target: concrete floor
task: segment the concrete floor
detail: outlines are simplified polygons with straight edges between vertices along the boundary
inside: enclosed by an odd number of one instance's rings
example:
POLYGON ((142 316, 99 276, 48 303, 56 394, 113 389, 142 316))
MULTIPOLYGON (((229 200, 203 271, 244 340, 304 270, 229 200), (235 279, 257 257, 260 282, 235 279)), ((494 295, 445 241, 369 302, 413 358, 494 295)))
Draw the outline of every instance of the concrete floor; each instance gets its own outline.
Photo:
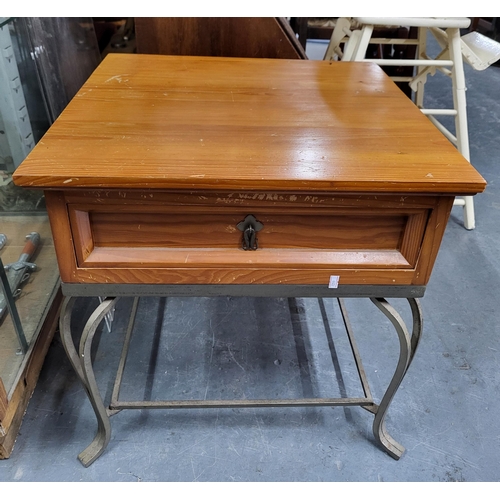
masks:
MULTIPOLYGON (((391 406, 386 422, 390 433, 407 448, 402 458, 396 462, 376 446, 371 435, 372 415, 358 407, 179 410, 125 410, 112 417, 113 434, 106 452, 89 468, 82 467, 75 456, 92 441, 96 421, 90 405, 65 356, 58 336, 52 344, 11 458, 0 462, 0 481, 221 482, 498 482, 500 478, 500 320, 498 292, 500 283, 500 66, 476 73, 467 66, 466 77, 472 163, 488 181, 487 191, 475 198, 477 225, 473 232, 463 229, 461 207, 454 208, 425 297, 421 301, 424 314, 424 335, 414 361, 391 406)), ((178 397, 182 398, 333 396, 344 391, 353 396, 360 395, 336 305, 332 299, 173 298, 163 299, 152 298, 141 301, 133 348, 136 353, 131 368, 142 368, 142 376, 125 375, 124 396, 157 398, 178 397), (335 352, 329 349, 328 335, 334 340, 335 352), (339 363, 342 376, 331 360, 339 363)), ((379 399, 394 369, 397 353, 396 334, 368 299, 350 299, 347 303, 374 398, 379 399)), ((96 341, 96 373, 102 392, 109 397, 131 301, 123 298, 118 305, 111 336, 104 330, 96 341)), ((439 81, 428 86, 428 95, 440 103, 449 98, 439 81)), ((80 325, 96 301, 79 300, 80 325)), ((393 302, 407 314, 404 301, 393 302)))

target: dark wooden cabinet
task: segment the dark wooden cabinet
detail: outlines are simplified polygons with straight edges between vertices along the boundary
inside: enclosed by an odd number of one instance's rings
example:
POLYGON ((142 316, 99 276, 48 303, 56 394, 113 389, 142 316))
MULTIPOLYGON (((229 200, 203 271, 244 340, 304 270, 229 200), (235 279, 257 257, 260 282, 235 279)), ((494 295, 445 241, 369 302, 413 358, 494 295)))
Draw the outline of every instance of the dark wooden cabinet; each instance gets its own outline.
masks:
POLYGON ((304 49, 297 39, 286 18, 266 17, 220 17, 200 18, 166 17, 144 18, 135 18, 135 24, 137 52, 145 54, 185 55, 229 57, 277 58, 290 59, 307 59, 304 49))

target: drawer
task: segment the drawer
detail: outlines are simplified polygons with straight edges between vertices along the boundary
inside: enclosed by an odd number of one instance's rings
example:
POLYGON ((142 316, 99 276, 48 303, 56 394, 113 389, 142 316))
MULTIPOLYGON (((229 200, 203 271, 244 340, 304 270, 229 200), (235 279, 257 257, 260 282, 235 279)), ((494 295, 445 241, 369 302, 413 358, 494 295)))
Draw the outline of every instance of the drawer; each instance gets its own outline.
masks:
POLYGON ((302 194, 273 197, 246 196, 231 198, 237 202, 228 202, 227 196, 216 196, 211 193, 172 194, 167 193, 150 195, 145 198, 135 193, 120 197, 117 193, 104 197, 95 193, 62 195, 60 203, 64 205, 72 244, 73 266, 70 273, 73 281, 129 282, 181 284, 283 283, 328 284, 331 275, 340 276, 340 283, 373 283, 383 284, 411 282, 417 269, 429 221, 436 207, 436 200, 387 197, 309 197, 302 194))

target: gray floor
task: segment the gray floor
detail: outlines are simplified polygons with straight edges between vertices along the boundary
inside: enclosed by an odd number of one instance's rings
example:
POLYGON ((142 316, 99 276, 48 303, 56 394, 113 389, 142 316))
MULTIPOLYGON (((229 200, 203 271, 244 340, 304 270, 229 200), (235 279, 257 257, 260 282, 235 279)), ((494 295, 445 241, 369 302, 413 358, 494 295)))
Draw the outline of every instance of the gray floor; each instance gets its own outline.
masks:
MULTIPOLYGON (((500 318, 498 292, 500 288, 500 90, 500 66, 482 72, 466 71, 472 163, 489 182, 486 192, 476 197, 477 228, 471 232, 463 229, 461 207, 454 208, 426 295, 421 301, 424 313, 424 336, 415 359, 389 411, 387 425, 392 435, 407 448, 400 461, 394 461, 374 444, 371 434, 372 415, 360 408, 233 409, 124 411, 112 417, 113 435, 105 454, 86 470, 75 457, 92 439, 96 424, 92 409, 62 350, 59 338, 53 341, 11 458, 0 462, 0 481, 71 481, 340 482, 414 481, 419 482, 496 482, 500 480, 500 318)), ((336 305, 332 299, 324 299, 171 298, 142 300, 134 340, 135 357, 130 369, 141 369, 143 376, 125 374, 123 393, 128 397, 178 398, 333 396, 346 393, 355 397, 360 394, 336 305)), ((374 397, 379 398, 396 364, 397 336, 374 306, 363 298, 347 302, 374 397)), ((119 302, 111 336, 104 331, 97 338, 96 369, 101 391, 109 396, 131 300, 125 299, 119 302)), ((440 104, 449 97, 438 82, 428 90, 440 104)), ((95 303, 80 301, 80 325, 95 303)), ((407 314, 403 300, 394 303, 407 314)))

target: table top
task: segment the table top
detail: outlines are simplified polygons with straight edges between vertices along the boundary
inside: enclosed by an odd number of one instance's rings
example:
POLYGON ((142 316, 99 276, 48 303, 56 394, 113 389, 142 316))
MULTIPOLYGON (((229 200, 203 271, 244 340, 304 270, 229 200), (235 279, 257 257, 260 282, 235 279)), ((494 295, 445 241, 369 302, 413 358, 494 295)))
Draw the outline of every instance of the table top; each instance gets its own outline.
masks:
POLYGON ((301 60, 221 58, 127 54, 110 54, 104 60, 14 174, 15 183, 22 186, 47 189, 101 188, 180 189, 267 189, 310 192, 320 191, 349 192, 474 194, 484 190, 486 183, 481 176, 398 88, 377 65, 369 63, 301 60))

